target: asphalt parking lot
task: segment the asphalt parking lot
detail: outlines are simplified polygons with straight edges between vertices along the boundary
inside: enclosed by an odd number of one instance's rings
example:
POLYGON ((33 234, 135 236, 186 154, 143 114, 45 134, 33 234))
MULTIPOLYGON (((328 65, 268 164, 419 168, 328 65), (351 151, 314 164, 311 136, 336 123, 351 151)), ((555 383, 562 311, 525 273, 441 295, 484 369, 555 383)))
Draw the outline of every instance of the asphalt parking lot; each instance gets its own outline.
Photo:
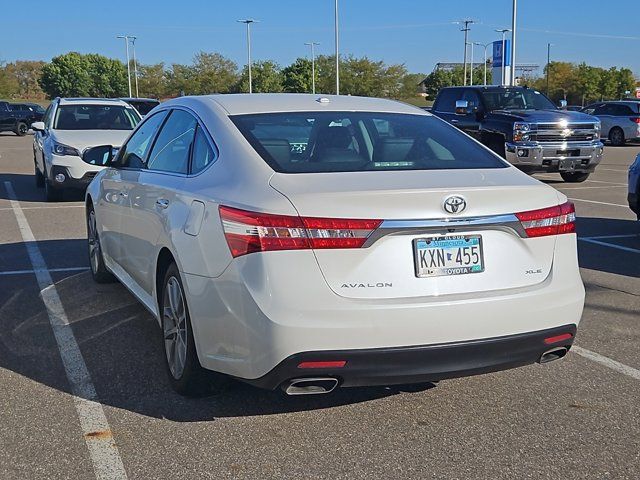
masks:
POLYGON ((95 285, 87 270, 84 212, 81 194, 56 204, 45 203, 43 192, 34 186, 31 138, 0 133, 0 479, 92 479, 96 460, 117 470, 97 469, 106 478, 116 478, 120 467, 129 478, 345 478, 437 478, 460 479, 583 478, 640 479, 640 226, 626 205, 626 171, 640 147, 607 147, 604 162, 584 184, 564 184, 558 175, 538 175, 571 198, 577 206, 581 272, 587 291, 586 305, 575 348, 563 361, 481 376, 408 387, 343 389, 327 396, 289 397, 235 383, 206 398, 185 399, 172 392, 163 372, 160 333, 155 321, 119 284, 95 285), (64 311, 64 325, 51 325, 57 313, 44 307, 49 275, 64 311), (69 371, 66 320, 82 354, 71 363, 87 370, 69 371), (101 442, 109 446, 109 459, 93 452, 93 446, 101 442), (45 265, 33 265, 34 251, 40 253, 45 265), (70 386, 69 375, 81 383, 80 392, 70 386), (85 414, 102 410, 105 421, 85 414))

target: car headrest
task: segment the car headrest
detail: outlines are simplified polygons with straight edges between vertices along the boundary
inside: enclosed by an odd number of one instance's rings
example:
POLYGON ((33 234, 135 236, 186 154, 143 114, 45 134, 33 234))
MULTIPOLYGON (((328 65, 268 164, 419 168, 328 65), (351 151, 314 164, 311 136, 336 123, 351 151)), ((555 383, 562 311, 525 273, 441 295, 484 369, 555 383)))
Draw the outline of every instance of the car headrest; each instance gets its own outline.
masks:
POLYGON ((352 137, 348 128, 343 126, 325 126, 318 131, 316 143, 318 149, 336 148, 345 149, 349 148, 352 142, 352 137))
POLYGON ((394 162, 405 161, 415 142, 415 139, 411 138, 382 138, 376 143, 373 154, 373 162, 394 162))

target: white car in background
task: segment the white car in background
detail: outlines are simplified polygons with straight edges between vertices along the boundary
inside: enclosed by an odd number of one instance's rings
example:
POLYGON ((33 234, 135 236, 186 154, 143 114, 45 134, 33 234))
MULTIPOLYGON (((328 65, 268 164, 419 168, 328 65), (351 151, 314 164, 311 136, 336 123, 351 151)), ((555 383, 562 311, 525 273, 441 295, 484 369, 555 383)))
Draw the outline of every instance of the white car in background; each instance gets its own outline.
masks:
POLYGON ((145 118, 113 159, 109 144, 86 151, 85 161, 110 165, 88 187, 86 197, 89 253, 93 278, 100 283, 117 277, 145 306, 161 324, 166 368, 173 387, 182 394, 195 394, 215 371, 267 389, 283 388, 288 394, 326 393, 338 386, 384 385, 430 381, 489 372, 562 358, 571 346, 582 314, 585 292, 578 269, 574 209, 563 194, 516 169, 464 133, 419 108, 383 99, 293 94, 187 96, 164 103, 145 118))
POLYGON ((84 189, 102 167, 88 164, 82 160, 82 152, 87 148, 108 143, 115 146, 120 146, 138 123, 141 117, 135 109, 122 100, 83 98, 56 98, 45 111, 43 121, 33 123, 31 127, 35 132, 33 145, 36 186, 45 188, 46 201, 56 201, 60 199, 65 189, 84 189))

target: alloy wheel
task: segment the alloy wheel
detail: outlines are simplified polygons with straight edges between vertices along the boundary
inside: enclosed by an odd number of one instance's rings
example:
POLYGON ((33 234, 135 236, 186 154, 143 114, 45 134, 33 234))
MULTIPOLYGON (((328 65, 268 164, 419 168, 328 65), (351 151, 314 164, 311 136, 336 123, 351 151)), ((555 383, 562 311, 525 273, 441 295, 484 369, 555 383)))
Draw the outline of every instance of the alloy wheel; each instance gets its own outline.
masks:
POLYGON ((93 210, 89 213, 88 224, 88 243, 90 262, 92 271, 94 274, 98 272, 101 252, 100 240, 98 235, 96 225, 95 213, 93 210))
POLYGON ((186 310, 183 292, 179 280, 174 276, 170 276, 167 281, 164 289, 163 302, 163 329, 165 348, 165 352, 171 374, 176 379, 180 379, 185 369, 187 353, 187 331, 186 310))

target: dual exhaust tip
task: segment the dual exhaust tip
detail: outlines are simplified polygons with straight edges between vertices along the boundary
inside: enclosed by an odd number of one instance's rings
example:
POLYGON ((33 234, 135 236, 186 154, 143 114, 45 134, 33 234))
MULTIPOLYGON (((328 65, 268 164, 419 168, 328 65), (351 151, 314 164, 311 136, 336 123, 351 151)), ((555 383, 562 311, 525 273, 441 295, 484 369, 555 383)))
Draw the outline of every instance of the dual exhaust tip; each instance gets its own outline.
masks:
POLYGON ((316 378, 301 378, 289 380, 283 384, 282 388, 285 393, 290 396, 301 395, 307 395, 324 394, 332 392, 337 387, 339 382, 338 379, 331 377, 318 377, 316 378))
MULTIPOLYGON (((326 394, 332 392, 339 385, 339 379, 332 377, 317 377, 313 378, 302 378, 292 379, 284 383, 281 388, 286 394, 291 396, 304 395, 309 395, 326 394)), ((538 358, 538 363, 542 364, 551 362, 563 358, 567 353, 569 349, 565 346, 559 346, 546 351, 538 358)))

